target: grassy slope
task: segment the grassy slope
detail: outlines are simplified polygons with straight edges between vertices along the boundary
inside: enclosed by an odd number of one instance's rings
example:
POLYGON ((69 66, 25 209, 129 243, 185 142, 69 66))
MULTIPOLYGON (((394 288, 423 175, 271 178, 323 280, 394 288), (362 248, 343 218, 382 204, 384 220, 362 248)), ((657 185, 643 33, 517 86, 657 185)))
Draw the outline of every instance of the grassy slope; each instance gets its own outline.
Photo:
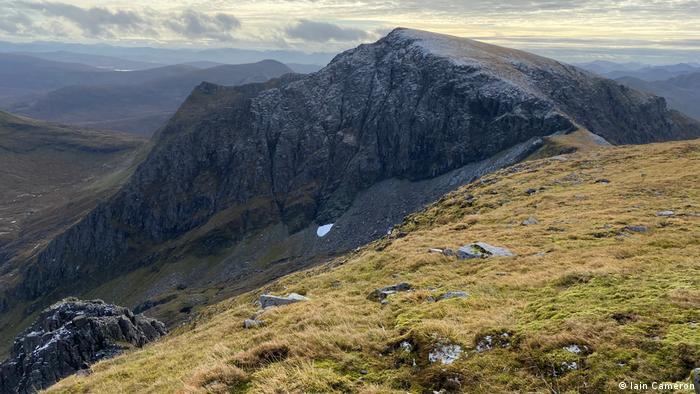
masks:
POLYGON ((402 392, 454 386, 457 379, 463 390, 474 392, 532 391, 545 392, 596 392, 617 390, 617 381, 677 381, 685 379, 700 358, 700 184, 700 141, 590 150, 559 158, 531 161, 500 171, 448 195, 424 211, 411 216, 391 235, 347 256, 313 269, 289 275, 265 288, 220 303, 158 343, 94 366, 92 376, 67 378, 49 390, 56 392, 212 392, 243 391, 271 393, 282 387, 291 392, 402 392), (431 247, 454 247, 477 240, 505 246, 518 253, 519 257, 465 261, 426 252, 431 247), (268 323, 264 328, 244 330, 241 322, 256 312, 255 299, 262 291, 307 293, 311 301, 265 311, 260 317, 268 323), (458 343, 465 349, 458 361, 448 367, 429 363, 426 354, 440 342, 458 343), (372 289, 402 281, 411 282, 417 290, 393 295, 386 307, 365 298, 372 289), (477 353, 474 345, 488 333, 511 333, 510 346, 477 353), (469 298, 429 302, 428 297, 449 290, 467 290, 469 298), (395 348, 402 339, 415 344, 411 355, 395 348), (523 226, 519 223, 532 214, 538 218, 538 225, 523 226), (624 230, 631 225, 648 226, 646 234, 624 230), (578 355, 567 352, 563 347, 575 344, 585 350, 578 355), (672 209, 677 215, 667 218, 656 216, 658 211, 672 209), (564 372, 563 363, 577 362, 579 369, 564 372), (540 191, 531 195, 523 192, 531 187, 540 191), (595 182, 604 177, 611 183, 595 182))

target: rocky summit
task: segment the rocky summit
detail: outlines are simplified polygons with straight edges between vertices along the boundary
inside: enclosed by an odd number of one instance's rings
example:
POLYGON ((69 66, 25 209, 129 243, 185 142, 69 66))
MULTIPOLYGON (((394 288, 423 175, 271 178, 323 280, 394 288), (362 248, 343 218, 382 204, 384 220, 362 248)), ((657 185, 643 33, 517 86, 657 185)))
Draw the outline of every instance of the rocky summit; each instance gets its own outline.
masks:
POLYGON ((139 315, 134 315, 129 309, 105 303, 101 300, 83 301, 75 299, 66 299, 42 311, 35 322, 16 338, 9 359, 0 364, 0 393, 32 393, 47 387, 64 377, 79 371, 89 370, 89 365, 97 361, 117 355, 124 349, 132 346, 139 347, 166 334, 164 323, 139 315))
POLYGON ((323 70, 306 76, 290 74, 268 82, 234 87, 223 87, 207 83, 200 85, 153 140, 153 148, 121 189, 28 260, 20 277, 6 290, 7 310, 38 300, 46 304, 59 294, 98 288, 118 288, 123 291, 108 294, 133 304, 151 301, 169 322, 181 319, 195 306, 212 302, 351 249, 385 235, 408 214, 477 177, 522 160, 541 146, 543 137, 581 131, 612 144, 644 143, 700 136, 698 123, 667 109, 663 99, 634 90, 566 64, 523 52, 456 37, 398 28, 379 41, 340 54, 323 70))

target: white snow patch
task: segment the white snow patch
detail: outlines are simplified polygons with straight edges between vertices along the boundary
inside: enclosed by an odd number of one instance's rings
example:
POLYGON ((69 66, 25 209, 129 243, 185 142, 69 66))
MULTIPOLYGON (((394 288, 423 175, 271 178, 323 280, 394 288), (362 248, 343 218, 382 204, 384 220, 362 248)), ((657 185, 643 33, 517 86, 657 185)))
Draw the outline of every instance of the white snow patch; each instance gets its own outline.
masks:
POLYGON ((323 237, 330 232, 330 231, 334 224, 332 223, 328 224, 326 224, 318 227, 317 232, 316 232, 318 237, 323 237))

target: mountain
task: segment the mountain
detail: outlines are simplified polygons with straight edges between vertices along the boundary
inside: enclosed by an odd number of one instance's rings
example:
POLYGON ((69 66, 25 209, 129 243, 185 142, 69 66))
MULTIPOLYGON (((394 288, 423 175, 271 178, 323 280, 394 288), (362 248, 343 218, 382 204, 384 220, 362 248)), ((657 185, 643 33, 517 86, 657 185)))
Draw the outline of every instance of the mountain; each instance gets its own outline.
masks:
POLYGON ((653 81, 645 81, 637 78, 629 77, 618 78, 618 81, 633 88, 651 93, 663 97, 667 100, 670 107, 682 112, 695 118, 700 120, 700 72, 695 72, 678 76, 667 80, 653 81))
POLYGON ((174 76, 195 70, 193 67, 178 65, 128 72, 110 71, 75 63, 69 63, 46 60, 31 56, 16 54, 0 53, 0 88, 21 89, 36 91, 45 91, 62 87, 76 85, 104 85, 137 84, 160 78, 174 76))
POLYGON ((176 65, 185 63, 205 61, 226 64, 235 64, 259 62, 268 59, 274 59, 286 63, 312 64, 325 65, 333 57, 334 53, 323 52, 309 53, 291 50, 254 50, 235 48, 168 48, 146 47, 123 47, 101 44, 85 44, 50 42, 13 43, 0 41, 0 52, 23 53, 69 52, 90 55, 105 56, 138 62, 142 62, 176 65))
POLYGON ((609 72, 626 71, 635 71, 644 68, 650 67, 651 66, 642 63, 634 62, 630 62, 620 63, 608 61, 599 60, 595 61, 582 63, 575 63, 576 66, 582 68, 600 75, 604 75, 609 72))
MULTIPOLYGON (((10 111, 39 119, 104 129, 122 131, 145 135, 150 135, 167 121, 187 97, 194 87, 204 81, 225 85, 236 85, 254 82, 261 82, 292 72, 290 68, 276 61, 266 60, 259 63, 235 65, 222 65, 205 69, 191 69, 187 66, 172 66, 167 68, 184 67, 187 71, 169 75, 165 72, 162 77, 143 81, 136 79, 131 84, 86 86, 80 85, 61 88, 37 97, 27 102, 18 103, 9 107, 10 111)), ((137 72, 142 79, 148 73, 161 71, 165 68, 137 72)))
POLYGON ((634 63, 617 63, 596 61, 596 62, 578 64, 578 66, 595 73, 610 79, 631 78, 640 79, 646 81, 658 81, 700 71, 700 65, 687 63, 653 66, 634 63))
MULTIPOLYGON (((106 199, 127 178, 130 167, 145 146, 145 141, 137 137, 45 123, 0 112, 0 198, 0 280, 2 288, 9 286, 17 277, 20 264, 45 245, 48 240, 72 225, 80 218, 95 207, 101 199, 106 199)), ((9 337, 1 336, 3 348, 9 337)))
POLYGON ((190 96, 164 128, 154 135, 151 150, 121 189, 25 262, 11 285, 4 288, 3 336, 10 337, 27 321, 26 315, 66 294, 98 296, 148 313, 170 324, 181 321, 202 306, 259 285, 288 272, 322 262, 385 235, 408 214, 477 177, 521 161, 545 144, 541 138, 575 132, 616 145, 700 137, 700 124, 668 109, 663 99, 637 91, 569 65, 523 52, 460 38, 407 29, 396 29, 383 39, 340 54, 323 70, 309 75, 290 74, 267 82, 228 88, 204 82, 190 96))
POLYGON ((688 377, 700 358, 697 323, 700 282, 699 203, 700 141, 603 148, 550 159, 524 162, 489 175, 450 194, 409 217, 389 235, 351 253, 212 306, 159 342, 94 366, 89 376, 73 376, 48 389, 49 393, 100 392, 106 387, 115 392, 233 392, 388 393, 525 393, 556 392, 609 393, 619 391, 620 381, 677 383, 689 387, 688 377), (508 249, 517 256, 463 260, 444 252, 477 240, 508 249), (264 293, 283 296, 292 292, 304 294, 306 301, 261 310, 258 303, 264 293), (389 285, 399 289, 379 302, 371 295, 389 285))

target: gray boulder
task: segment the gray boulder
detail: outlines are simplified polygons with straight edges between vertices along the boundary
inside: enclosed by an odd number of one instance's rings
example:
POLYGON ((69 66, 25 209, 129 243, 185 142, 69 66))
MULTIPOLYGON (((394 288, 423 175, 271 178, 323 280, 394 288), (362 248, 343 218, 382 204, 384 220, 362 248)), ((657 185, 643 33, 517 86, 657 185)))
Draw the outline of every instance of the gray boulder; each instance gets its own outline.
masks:
POLYGON ((261 308, 265 309, 271 307, 275 307, 310 300, 306 297, 296 293, 292 293, 285 297, 277 296, 266 294, 260 295, 260 302, 261 308))
POLYGON ((466 292, 464 291, 450 291, 443 294, 438 297, 438 300, 442 300, 454 298, 466 298, 470 295, 466 292))
POLYGON ((367 298, 373 301, 382 301, 386 299, 389 295, 394 294, 398 292, 407 291, 411 289, 411 285, 409 283, 403 282, 393 285, 382 288, 376 289, 369 294, 367 298))
POLYGON ((665 217, 670 217, 675 215, 675 212, 670 210, 665 210, 656 213, 656 216, 665 217))
POLYGON ((262 327, 264 325, 264 321, 255 319, 245 319, 243 325, 245 329, 250 329, 262 327))
POLYGON ((59 302, 42 311, 36 321, 15 339, 9 359, 0 364, 0 393, 32 393, 48 387, 62 378, 80 371, 83 375, 89 373, 89 365, 97 361, 117 355, 123 351, 126 345, 140 347, 166 334, 165 325, 159 321, 139 315, 135 315, 127 308, 105 303, 100 300, 84 301, 72 299, 59 302))
POLYGON ((492 257, 511 257, 516 255, 505 248, 493 246, 484 242, 476 242, 460 247, 456 254, 459 259, 487 258, 492 257))
POLYGON ((539 223, 537 219, 533 216, 530 216, 522 222, 521 221, 521 225, 526 226, 531 225, 535 225, 539 223))

